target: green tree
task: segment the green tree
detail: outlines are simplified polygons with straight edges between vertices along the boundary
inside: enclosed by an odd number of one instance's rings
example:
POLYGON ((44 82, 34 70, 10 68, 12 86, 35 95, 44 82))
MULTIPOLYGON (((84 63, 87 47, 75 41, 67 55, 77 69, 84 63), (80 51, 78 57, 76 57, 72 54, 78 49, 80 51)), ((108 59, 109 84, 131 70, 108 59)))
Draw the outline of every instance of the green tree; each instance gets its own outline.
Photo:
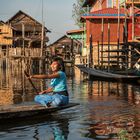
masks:
POLYGON ((74 20, 76 25, 80 27, 82 27, 82 24, 80 20, 82 15, 85 13, 87 13, 87 8, 82 7, 85 0, 79 0, 75 1, 78 2, 73 4, 72 16, 74 20))

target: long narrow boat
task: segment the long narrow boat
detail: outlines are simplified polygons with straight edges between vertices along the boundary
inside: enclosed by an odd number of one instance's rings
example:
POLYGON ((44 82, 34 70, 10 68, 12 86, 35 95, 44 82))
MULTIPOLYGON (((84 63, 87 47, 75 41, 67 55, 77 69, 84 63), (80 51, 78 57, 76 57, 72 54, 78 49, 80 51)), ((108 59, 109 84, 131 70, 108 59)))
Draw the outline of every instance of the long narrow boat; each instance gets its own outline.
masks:
POLYGON ((95 77, 95 78, 110 80, 112 80, 125 81, 130 82, 140 82, 140 76, 126 75, 116 74, 100 70, 99 70, 92 68, 86 67, 83 65, 77 65, 77 66, 81 71, 90 75, 91 76, 95 77))
POLYGON ((6 119, 9 119, 7 120, 11 119, 24 118, 34 116, 41 115, 50 114, 50 113, 64 109, 65 109, 76 106, 76 105, 80 105, 77 103, 70 103, 67 105, 56 107, 49 107, 47 108, 41 105, 37 104, 33 102, 34 103, 20 104, 14 105, 0 106, 0 121, 2 121, 6 119))

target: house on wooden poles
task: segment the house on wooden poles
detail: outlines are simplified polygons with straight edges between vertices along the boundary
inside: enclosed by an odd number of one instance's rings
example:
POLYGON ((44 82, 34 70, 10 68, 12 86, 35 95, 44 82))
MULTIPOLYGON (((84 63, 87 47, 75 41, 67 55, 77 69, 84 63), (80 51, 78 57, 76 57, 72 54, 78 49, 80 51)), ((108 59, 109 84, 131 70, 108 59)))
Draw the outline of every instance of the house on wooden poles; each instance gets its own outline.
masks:
MULTIPOLYGON (((39 22, 29 15, 25 13, 22 11, 18 11, 16 14, 6 21, 6 23, 1 22, 1 23, 0 29, 1 33, 0 37, 5 39, 3 40, 1 38, 0 43, 2 45, 1 49, 3 49, 4 48, 7 55, 10 60, 16 60, 12 62, 14 63, 9 63, 9 65, 13 68, 16 63, 20 64, 23 59, 26 61, 24 61, 28 69, 34 65, 38 66, 38 70, 41 64, 40 61, 45 62, 46 50, 47 44, 46 44, 49 40, 47 33, 50 32, 44 25, 39 22)), ((4 52, 4 51, 2 51, 0 52, 1 56, 6 54, 4 52)))
POLYGON ((85 41, 86 38, 85 29, 84 28, 80 28, 80 29, 71 30, 67 31, 67 36, 71 38, 72 39, 74 39, 80 41, 82 46, 80 47, 81 49, 81 53, 80 54, 76 54, 75 56, 75 60, 76 58, 78 62, 74 63, 76 64, 85 63, 83 64, 87 63, 87 54, 86 56, 87 52, 86 53, 87 50, 85 44, 86 39, 85 41))
POLYGON ((85 22, 86 24, 86 44, 88 52, 87 54, 88 58, 88 62, 90 65, 90 67, 95 67, 100 69, 117 70, 126 70, 133 68, 133 67, 140 57, 140 53, 139 52, 140 50, 139 45, 140 29, 139 18, 140 18, 139 14, 139 10, 140 0, 139 2, 134 0, 133 2, 130 0, 123 1, 119 2, 119 0, 85 0, 84 4, 83 2, 83 7, 90 7, 90 12, 85 14, 81 16, 81 21, 85 22))
MULTIPOLYGON (((0 95, 2 98, 7 97, 5 102, 9 103, 14 102, 14 96, 17 96, 16 92, 27 89, 26 88, 26 86, 30 86, 28 84, 25 86, 26 81, 25 76, 23 73, 25 69, 28 73, 44 73, 44 68, 46 53, 47 43, 50 39, 46 36, 49 31, 46 27, 29 15, 25 13, 22 11, 18 11, 17 13, 5 22, 1 21, 0 22, 0 70, 1 74, 0 79, 0 92, 4 95, 0 95), (8 89, 8 92, 5 91, 5 89, 8 89)), ((29 90, 32 90, 31 86, 29 90)), ((37 87, 38 89, 41 87, 37 87)))
POLYGON ((81 50, 82 44, 81 42, 75 39, 73 39, 69 37, 66 35, 64 35, 53 43, 51 44, 47 47, 48 49, 48 55, 47 55, 49 58, 55 56, 61 57, 64 61, 65 63, 74 64, 75 62, 79 63, 75 57, 76 55, 80 55, 81 54, 81 50))
POLYGON ((36 20, 27 14, 22 11, 18 11, 17 13, 6 22, 7 24, 13 27, 13 34, 12 38, 6 38, 8 39, 12 39, 13 41, 13 48, 15 48, 15 51, 10 52, 14 54, 10 54, 13 55, 19 56, 23 55, 28 56, 28 50, 26 49, 30 48, 31 52, 30 50, 31 55, 30 53, 31 56, 40 57, 40 54, 42 54, 42 49, 46 47, 46 42, 50 41, 46 35, 47 32, 49 32, 49 30, 36 20), (41 43, 42 41, 42 45, 41 43))

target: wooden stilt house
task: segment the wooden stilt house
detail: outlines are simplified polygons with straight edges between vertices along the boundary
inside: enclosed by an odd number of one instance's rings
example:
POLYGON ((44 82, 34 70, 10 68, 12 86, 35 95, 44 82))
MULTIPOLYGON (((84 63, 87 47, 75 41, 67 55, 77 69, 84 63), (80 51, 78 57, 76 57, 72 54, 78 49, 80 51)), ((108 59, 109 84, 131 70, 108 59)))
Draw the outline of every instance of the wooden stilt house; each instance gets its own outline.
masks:
POLYGON ((139 34, 139 30, 137 30, 139 27, 139 17, 138 19, 139 14, 138 13, 136 17, 135 15, 136 11, 136 8, 134 8, 134 4, 139 4, 134 0, 133 3, 129 0, 124 3, 117 0, 99 0, 101 1, 95 0, 93 1, 89 0, 85 0, 83 6, 89 6, 91 10, 88 14, 83 14, 82 18, 86 24, 86 43, 88 50, 88 54, 92 53, 92 55, 91 55, 94 62, 94 67, 97 67, 102 69, 106 69, 110 70, 111 69, 116 70, 120 69, 121 70, 133 68, 134 63, 136 63, 136 60, 134 60, 133 51, 135 46, 132 47, 132 44, 128 43, 130 42, 137 38, 138 39, 139 34), (92 45, 92 52, 91 52, 90 52, 90 48, 92 45))
POLYGON ((36 20, 27 14, 22 11, 19 11, 5 23, 7 23, 7 25, 11 25, 13 28, 13 37, 8 39, 13 39, 13 48, 15 48, 14 52, 12 48, 12 51, 10 52, 12 56, 13 55, 19 56, 22 55, 28 56, 29 55, 28 50, 30 47, 30 55, 36 57, 40 57, 40 56, 42 49, 46 47, 46 42, 50 41, 46 35, 47 32, 49 32, 49 30, 36 20), (41 47, 41 42, 43 42, 43 47, 41 47))
POLYGON ((89 49, 91 45, 91 41, 92 42, 93 50, 92 54, 94 62, 94 67, 98 66, 104 68, 102 67, 107 67, 108 65, 113 67, 119 65, 118 62, 118 60, 116 58, 118 57, 120 52, 118 52, 120 48, 118 47, 117 43, 123 43, 124 35, 123 36, 124 28, 124 21, 125 17, 124 10, 121 10, 120 12, 120 16, 119 33, 118 30, 118 10, 115 8, 106 8, 106 9, 95 11, 88 14, 83 15, 82 18, 86 20, 86 44, 89 49), (90 38, 92 35, 92 40, 90 40, 90 38), (96 54, 98 55, 93 55, 96 54))
MULTIPOLYGON (((46 44, 49 40, 47 36, 47 34, 49 31, 46 27, 36 20, 27 14, 22 11, 19 11, 5 23, 2 21, 0 21, 0 76, 0 93, 1 91, 0 98, 1 96, 0 101, 1 99, 0 105, 5 104, 9 104, 18 103, 23 101, 28 100, 26 95, 25 94, 26 87, 29 87, 29 91, 32 91, 32 87, 28 84, 26 78, 25 80, 24 70, 28 71, 30 73, 45 73, 45 68, 44 70, 45 64, 46 50, 47 44, 46 44)), ((44 85, 37 84, 37 88, 41 91, 42 90, 44 85)))
POLYGON ((81 47, 82 45, 80 41, 73 39, 72 39, 69 37, 65 35, 63 36, 53 43, 46 48, 48 48, 48 52, 51 54, 49 55, 56 56, 63 58, 64 61, 67 62, 73 63, 75 59, 75 55, 78 54, 82 53, 81 52, 81 47))
POLYGON ((80 53, 76 54, 75 57, 75 64, 82 64, 80 63, 85 64, 87 62, 87 58, 86 53, 87 55, 86 50, 85 41, 86 37, 85 30, 84 28, 79 28, 81 29, 67 31, 68 38, 69 36, 72 40, 73 39, 77 40, 81 42, 81 47, 79 47, 80 51, 80 53))

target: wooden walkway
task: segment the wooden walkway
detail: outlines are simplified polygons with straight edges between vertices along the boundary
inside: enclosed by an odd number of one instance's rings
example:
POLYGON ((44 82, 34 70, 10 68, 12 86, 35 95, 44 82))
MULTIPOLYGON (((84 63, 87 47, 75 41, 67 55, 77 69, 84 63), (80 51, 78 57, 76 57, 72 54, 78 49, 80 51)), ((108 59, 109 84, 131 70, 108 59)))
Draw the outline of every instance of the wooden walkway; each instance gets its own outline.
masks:
POLYGON ((39 115, 43 115, 52 113, 53 112, 68 108, 73 107, 80 104, 76 103, 69 103, 68 105, 56 107, 51 107, 47 108, 41 105, 37 104, 33 102, 33 103, 22 104, 14 105, 0 106, 0 121, 2 121, 6 119, 11 120, 9 119, 23 118, 39 115))

